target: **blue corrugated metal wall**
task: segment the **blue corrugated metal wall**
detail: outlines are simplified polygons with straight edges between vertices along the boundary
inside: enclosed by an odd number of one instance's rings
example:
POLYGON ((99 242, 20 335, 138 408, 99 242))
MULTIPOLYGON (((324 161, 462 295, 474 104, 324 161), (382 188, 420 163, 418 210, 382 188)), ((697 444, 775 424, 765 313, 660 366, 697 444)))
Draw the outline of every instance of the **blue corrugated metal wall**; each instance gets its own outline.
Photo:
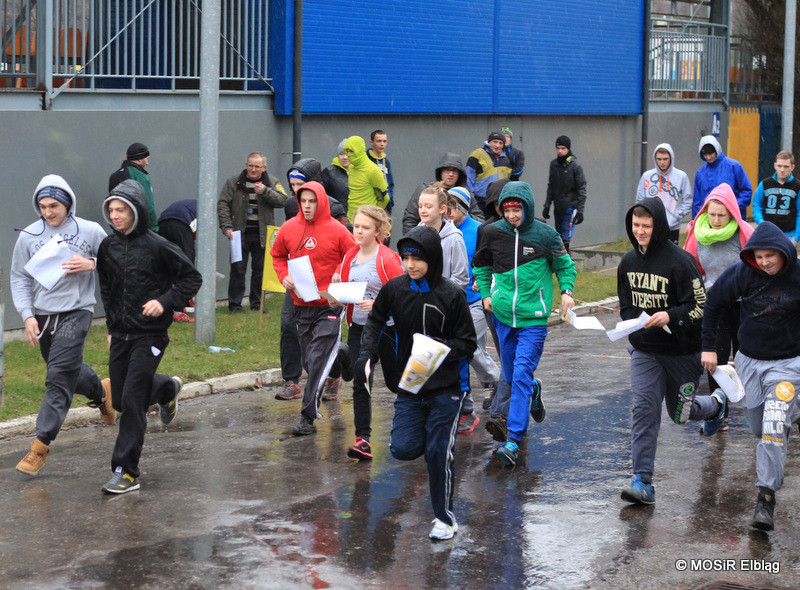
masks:
MULTIPOLYGON (((304 0, 303 108, 305 113, 376 113, 635 114, 640 113, 643 6, 641 0, 574 0, 568 3, 551 0, 452 0, 424 1, 304 0)), ((272 16, 285 15, 281 24, 272 23, 271 33, 282 33, 287 37, 270 39, 270 61, 277 67, 271 71, 276 91, 276 114, 291 113, 291 54, 285 55, 292 33, 290 0, 273 0, 272 16)))

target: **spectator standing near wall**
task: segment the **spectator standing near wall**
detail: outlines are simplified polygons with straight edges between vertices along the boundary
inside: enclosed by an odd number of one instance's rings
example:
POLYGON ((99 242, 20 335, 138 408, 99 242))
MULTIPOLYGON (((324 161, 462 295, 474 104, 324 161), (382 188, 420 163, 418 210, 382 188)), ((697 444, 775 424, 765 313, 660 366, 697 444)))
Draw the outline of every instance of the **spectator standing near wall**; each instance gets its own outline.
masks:
POLYGON ((149 174, 146 169, 149 164, 150 150, 142 143, 137 142, 130 145, 127 150, 125 159, 118 170, 111 174, 108 188, 109 192, 126 179, 131 179, 141 183, 147 197, 148 217, 148 227, 153 231, 157 231, 158 227, 152 187, 149 174))
POLYGON ((509 161, 511 168, 510 180, 514 181, 518 181, 524 171, 525 165, 525 156, 523 151, 512 146, 513 133, 511 129, 507 127, 503 127, 501 130, 505 137, 505 146, 504 150, 509 161))
POLYGON ((388 187, 389 202, 385 209, 388 214, 391 214, 394 203, 393 197, 394 191, 394 184, 391 165, 385 150, 388 143, 388 134, 383 130, 378 129, 373 131, 370 136, 372 148, 367 151, 368 158, 379 167, 384 174, 388 187))
POLYGON ((636 198, 637 203, 648 197, 658 197, 664 205, 670 230, 669 239, 677 245, 679 241, 681 221, 692 208, 692 187, 687 175, 684 171, 677 169, 674 165, 674 155, 671 145, 667 143, 658 144, 653 153, 653 159, 655 167, 645 172, 640 179, 637 189, 636 198))
POLYGON ((556 150, 557 156, 550 164, 548 185, 546 198, 542 215, 545 220, 549 219, 550 205, 554 205, 555 227, 561 237, 567 252, 570 253, 570 243, 574 226, 583 222, 586 197, 586 180, 581 166, 571 151, 571 139, 563 134, 556 139, 556 150))
POLYGON ((505 151, 505 134, 498 129, 490 132, 483 146, 472 151, 467 159, 466 168, 467 179, 466 188, 473 193, 481 210, 484 211, 487 186, 497 180, 511 177, 511 164, 505 151))
POLYGON ((791 239, 796 246, 800 239, 800 215, 798 215, 798 194, 800 194, 800 181, 793 176, 794 165, 794 155, 790 152, 785 150, 778 153, 774 165, 775 171, 774 175, 761 181, 753 198, 753 217, 756 223, 760 224, 764 221, 769 221, 773 223, 791 239))

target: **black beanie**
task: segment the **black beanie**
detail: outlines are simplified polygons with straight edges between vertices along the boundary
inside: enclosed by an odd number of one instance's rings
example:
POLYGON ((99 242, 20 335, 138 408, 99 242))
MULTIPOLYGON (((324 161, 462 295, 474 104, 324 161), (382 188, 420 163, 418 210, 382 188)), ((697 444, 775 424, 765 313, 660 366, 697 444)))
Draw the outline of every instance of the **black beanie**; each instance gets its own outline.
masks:
POLYGON ((501 130, 495 130, 488 134, 487 142, 491 142, 493 140, 500 140, 505 144, 506 140, 505 135, 501 130))
POLYGON ((555 143, 556 147, 561 146, 568 148, 566 149, 571 149, 571 141, 569 137, 565 135, 562 135, 557 138, 555 143))
POLYGON ((428 263, 428 258, 426 254, 419 244, 415 241, 410 239, 402 239, 398 246, 400 257, 411 256, 422 260, 428 263))
POLYGON ((146 158, 150 155, 148 148, 142 143, 137 142, 130 145, 127 150, 127 160, 134 161, 146 158))

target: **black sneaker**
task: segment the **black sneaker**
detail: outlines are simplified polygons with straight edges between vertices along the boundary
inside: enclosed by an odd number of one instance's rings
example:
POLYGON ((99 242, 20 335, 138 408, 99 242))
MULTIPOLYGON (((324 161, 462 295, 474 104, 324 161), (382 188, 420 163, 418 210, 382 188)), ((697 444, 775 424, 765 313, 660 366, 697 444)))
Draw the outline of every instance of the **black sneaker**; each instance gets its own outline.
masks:
POLYGON ((177 399, 182 387, 183 382, 181 378, 177 376, 171 377, 175 387, 175 394, 173 399, 169 402, 165 404, 160 404, 160 417, 163 425, 167 425, 173 421, 177 413, 178 407, 177 399))
POLYGON ((774 522, 775 492, 767 488, 761 487, 758 497, 751 526, 757 529, 765 531, 772 531, 774 527, 774 522))
POLYGON ((499 415, 494 414, 488 419, 485 426, 486 430, 490 433, 495 441, 503 443, 507 441, 507 419, 499 415))
POLYGON ((545 419, 546 413, 545 405, 544 405, 542 397, 542 384, 540 380, 535 378, 533 386, 533 392, 530 409, 530 413, 535 422, 540 423, 545 419))
POLYGON ((350 363, 350 357, 348 345, 340 341, 338 346, 337 359, 340 364, 341 377, 345 382, 349 382, 353 380, 353 368, 350 363))
POLYGON ((313 434, 317 432, 317 428, 312 420, 304 416, 302 416, 299 424, 293 429, 292 434, 295 436, 303 436, 313 434))
POLYGON ((482 404, 483 410, 490 410, 494 397, 497 391, 498 385, 497 383, 488 383, 484 385, 484 398, 482 404))
POLYGON ((108 494, 122 494, 140 489, 138 478, 124 472, 121 467, 117 467, 111 479, 102 487, 102 491, 108 494))
POLYGON ((373 456, 371 452, 371 446, 369 441, 361 437, 357 437, 354 445, 348 448, 347 452, 347 456, 354 459, 363 460, 372 460, 373 456))

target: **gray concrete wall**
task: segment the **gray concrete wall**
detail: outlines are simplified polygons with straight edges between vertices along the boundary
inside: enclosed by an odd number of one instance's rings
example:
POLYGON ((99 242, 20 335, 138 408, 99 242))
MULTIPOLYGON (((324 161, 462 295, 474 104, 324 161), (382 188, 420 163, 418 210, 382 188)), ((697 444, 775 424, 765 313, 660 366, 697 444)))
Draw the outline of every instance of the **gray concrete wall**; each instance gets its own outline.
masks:
MULTIPOLYGON (((12 229, 24 227, 36 219, 31 204, 32 192, 41 177, 49 173, 62 174, 77 193, 78 215, 101 222, 100 206, 107 193, 108 177, 124 158, 126 146, 135 141, 145 142, 151 151, 150 169, 158 211, 174 200, 197 197, 199 116, 196 97, 144 95, 134 97, 62 95, 55 101, 55 111, 40 111, 35 100, 0 92, 0 126, 4 140, 0 146, 3 165, 0 169, 0 203, 3 229, 0 233, 0 261, 7 282, 12 252, 17 235, 12 229)), ((555 156, 554 140, 563 133, 572 138, 573 151, 583 165, 589 186, 585 223, 576 229, 575 245, 597 244, 624 236, 620 221, 639 179, 639 132, 638 117, 587 117, 533 116, 502 118, 474 116, 374 116, 340 117, 314 116, 303 119, 303 155, 329 164, 341 139, 357 133, 367 138, 370 131, 381 127, 389 133, 389 152, 395 179, 395 227, 399 230, 403 207, 419 182, 433 180, 434 165, 444 151, 456 151, 464 157, 484 141, 489 131, 502 125, 513 128, 515 144, 525 151, 527 163, 523 179, 533 186, 539 215, 546 191, 549 161, 555 156)), ((269 98, 224 96, 221 102, 218 171, 220 188, 225 179, 241 171, 247 154, 258 149, 267 154, 270 171, 285 182, 285 172, 291 163, 292 139, 291 117, 274 117, 269 98)), ((22 325, 6 290, 6 329, 22 325)), ((218 241, 218 270, 228 276, 227 242, 218 241)), ((218 298, 225 298, 226 281, 218 283, 218 298)))

